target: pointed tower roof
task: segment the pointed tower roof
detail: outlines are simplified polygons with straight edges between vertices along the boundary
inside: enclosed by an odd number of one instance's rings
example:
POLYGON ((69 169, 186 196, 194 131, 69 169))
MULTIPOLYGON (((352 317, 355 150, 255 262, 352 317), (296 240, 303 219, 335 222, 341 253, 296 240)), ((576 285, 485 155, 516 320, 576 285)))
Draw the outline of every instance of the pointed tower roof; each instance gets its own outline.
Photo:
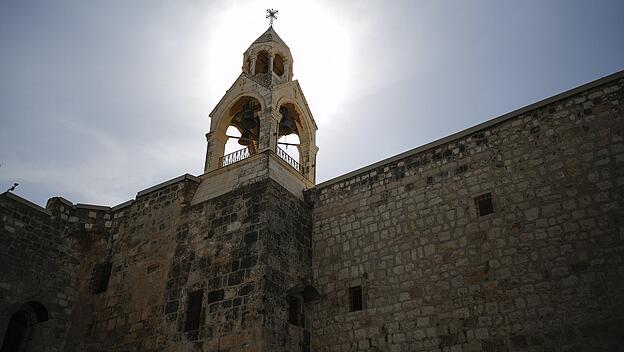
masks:
POLYGON ((280 44, 288 48, 288 47, 285 43, 279 36, 273 28, 271 25, 264 33, 255 40, 252 44, 257 44, 271 42, 275 42, 280 44))

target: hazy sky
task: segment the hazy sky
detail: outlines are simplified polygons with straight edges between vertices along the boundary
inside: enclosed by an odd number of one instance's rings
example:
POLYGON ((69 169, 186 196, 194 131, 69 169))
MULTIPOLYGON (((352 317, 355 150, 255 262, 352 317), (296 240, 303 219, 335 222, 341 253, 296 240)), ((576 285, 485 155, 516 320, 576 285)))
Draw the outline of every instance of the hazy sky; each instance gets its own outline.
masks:
POLYGON ((624 1, 503 0, 481 1, 191 1, 119 0, 115 1, 55 0, 0 0, 0 193, 18 181, 16 193, 42 205, 52 196, 61 195, 74 202, 113 205, 135 197, 136 192, 184 173, 202 174, 205 151, 205 134, 209 127, 208 114, 240 73, 243 51, 268 27, 263 11, 272 6, 280 11, 274 28, 292 49, 295 78, 299 80, 318 125, 318 176, 320 182, 437 139, 624 68, 624 1))

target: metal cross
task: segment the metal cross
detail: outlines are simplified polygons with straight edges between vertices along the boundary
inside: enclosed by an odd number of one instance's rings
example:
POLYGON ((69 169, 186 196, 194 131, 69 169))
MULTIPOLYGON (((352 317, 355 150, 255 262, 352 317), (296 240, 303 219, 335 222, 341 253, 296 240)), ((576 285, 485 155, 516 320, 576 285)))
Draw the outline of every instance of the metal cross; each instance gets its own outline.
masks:
POLYGON ((274 20, 278 18, 277 17, 278 10, 272 9, 267 9, 266 12, 267 13, 266 18, 269 19, 270 23, 270 27, 272 27, 273 23, 274 20))

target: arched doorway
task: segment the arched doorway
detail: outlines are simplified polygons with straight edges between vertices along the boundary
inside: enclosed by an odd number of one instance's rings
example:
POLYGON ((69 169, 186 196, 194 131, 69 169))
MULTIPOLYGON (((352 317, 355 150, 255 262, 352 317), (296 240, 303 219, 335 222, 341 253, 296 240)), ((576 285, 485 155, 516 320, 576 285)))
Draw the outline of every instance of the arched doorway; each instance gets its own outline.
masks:
POLYGON ((0 348, 0 352, 23 352, 27 350, 28 344, 32 338, 35 324, 48 320, 48 313, 44 306, 41 303, 32 301, 25 304, 16 312, 11 317, 6 331, 3 338, 2 348, 0 348))

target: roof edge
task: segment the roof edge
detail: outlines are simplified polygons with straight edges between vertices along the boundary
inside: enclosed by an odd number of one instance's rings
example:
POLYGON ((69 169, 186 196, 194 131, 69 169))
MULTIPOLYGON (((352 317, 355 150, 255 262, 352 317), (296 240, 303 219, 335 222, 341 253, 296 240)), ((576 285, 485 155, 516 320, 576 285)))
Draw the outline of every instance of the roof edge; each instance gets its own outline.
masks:
POLYGON ((92 204, 81 203, 77 203, 74 207, 76 209, 82 209, 100 211, 107 211, 107 212, 111 210, 111 207, 107 206, 92 204))
POLYGON ((52 215, 50 211, 45 208, 30 201, 13 193, 7 191, 1 194, 14 201, 38 211, 39 211, 49 216, 51 216, 52 215))
POLYGON ((319 189, 324 188, 387 164, 392 163, 452 141, 504 122, 530 111, 543 107, 552 103, 572 96, 579 93, 618 79, 624 78, 624 69, 612 74, 605 76, 590 82, 555 95, 499 116, 463 130, 431 142, 368 165, 328 180, 316 185, 311 189, 319 189))
POLYGON ((161 183, 151 187, 138 192, 135 198, 136 199, 163 188, 168 186, 185 180, 189 180, 196 183, 200 183, 200 178, 187 173, 177 177, 161 183))
POLYGON ((133 200, 129 200, 112 207, 111 206, 111 211, 115 212, 122 209, 134 204, 135 201, 133 200))

